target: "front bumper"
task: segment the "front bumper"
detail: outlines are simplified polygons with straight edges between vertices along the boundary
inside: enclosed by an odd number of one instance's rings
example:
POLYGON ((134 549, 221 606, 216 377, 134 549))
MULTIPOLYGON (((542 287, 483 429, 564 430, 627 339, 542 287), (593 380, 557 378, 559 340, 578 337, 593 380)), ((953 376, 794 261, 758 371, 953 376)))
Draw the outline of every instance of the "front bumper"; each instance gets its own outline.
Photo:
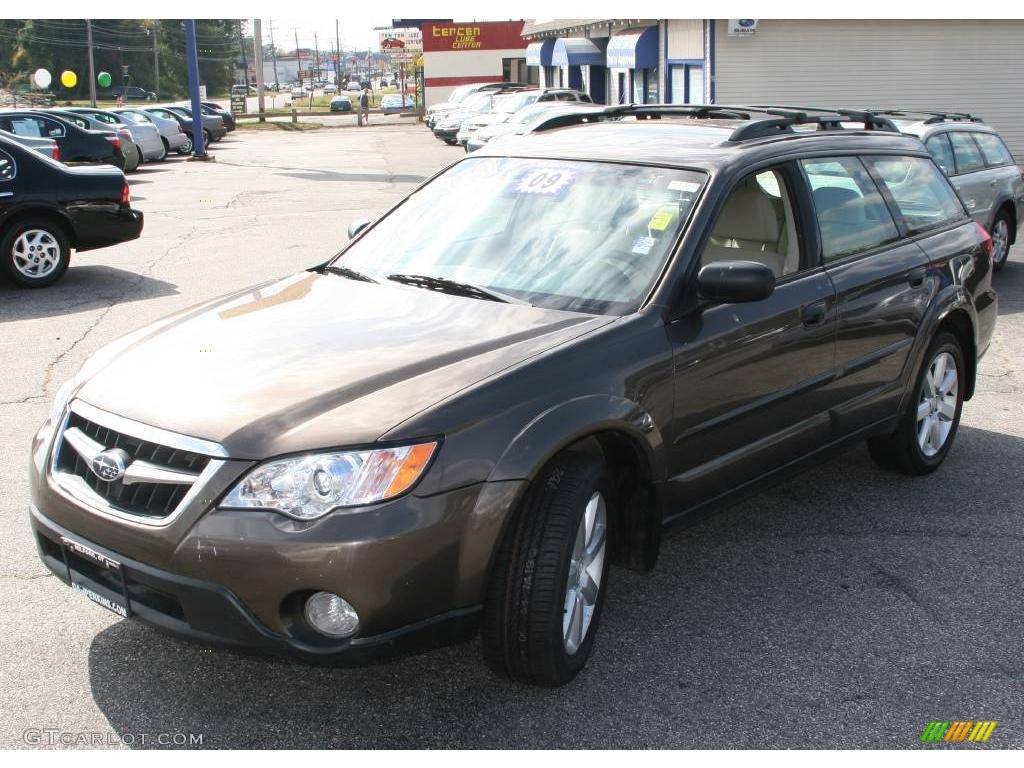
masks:
POLYGON ((131 616, 183 637, 245 649, 311 657, 335 656, 355 658, 456 639, 475 629, 486 586, 491 559, 507 517, 524 487, 524 481, 487 482, 422 497, 414 493, 354 512, 330 514, 314 522, 299 522, 271 512, 215 509, 215 503, 253 463, 226 459, 197 495, 163 525, 142 525, 85 508, 58 488, 49 473, 49 450, 45 428, 35 439, 30 475, 31 521, 42 561, 62 580, 69 581, 60 543, 62 535, 122 564, 131 616), (360 615, 359 631, 351 638, 339 640, 319 635, 306 623, 301 610, 308 595, 323 590, 343 596, 360 615))
POLYGON ((448 128, 450 129, 435 128, 433 132, 436 138, 446 142, 456 142, 459 128, 448 128))

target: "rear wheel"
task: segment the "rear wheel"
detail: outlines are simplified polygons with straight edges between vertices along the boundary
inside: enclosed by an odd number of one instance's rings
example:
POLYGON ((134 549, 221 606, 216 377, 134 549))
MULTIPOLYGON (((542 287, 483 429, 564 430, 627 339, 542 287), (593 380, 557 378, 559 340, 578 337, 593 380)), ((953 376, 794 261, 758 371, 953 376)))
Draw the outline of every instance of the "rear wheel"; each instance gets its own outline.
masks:
POLYGON ((948 332, 940 332, 933 341, 925 358, 914 389, 899 425, 893 435, 871 438, 868 443, 872 458, 883 468, 913 475, 929 474, 939 467, 951 448, 958 426, 962 409, 964 388, 963 377, 966 369, 961 348, 956 338, 948 332))
POLYGON ((482 635, 484 657, 489 667, 499 675, 523 682, 551 686, 566 684, 582 669, 591 653, 607 589, 608 571, 608 532, 611 498, 603 462, 584 453, 566 452, 554 459, 534 482, 499 551, 485 604, 482 635))
POLYGON ((70 262, 70 243, 64 230, 46 218, 31 218, 9 228, 0 241, 4 269, 14 282, 24 287, 39 288, 53 284, 64 274, 70 262))
POLYGON ((991 232, 993 249, 992 251, 993 267, 995 271, 1000 270, 1006 263, 1010 246, 1010 218, 1006 211, 1000 211, 994 221, 991 232))
POLYGON ((176 152, 180 155, 186 155, 191 154, 193 148, 193 144, 191 135, 187 135, 186 140, 179 148, 176 152))
POLYGON ((209 147, 212 143, 211 134, 207 129, 203 129, 202 135, 203 133, 204 148, 209 147))

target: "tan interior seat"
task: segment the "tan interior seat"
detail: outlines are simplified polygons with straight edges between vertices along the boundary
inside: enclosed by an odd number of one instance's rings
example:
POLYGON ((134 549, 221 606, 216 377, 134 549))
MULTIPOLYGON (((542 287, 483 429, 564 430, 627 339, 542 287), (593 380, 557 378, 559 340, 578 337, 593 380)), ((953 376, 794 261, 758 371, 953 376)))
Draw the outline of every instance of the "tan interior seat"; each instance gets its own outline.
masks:
POLYGON ((783 240, 789 240, 783 227, 784 216, 781 201, 765 193, 751 177, 745 181, 732 192, 723 209, 702 255, 702 264, 726 260, 744 260, 765 263, 779 277, 786 272, 787 254, 779 248, 783 240))

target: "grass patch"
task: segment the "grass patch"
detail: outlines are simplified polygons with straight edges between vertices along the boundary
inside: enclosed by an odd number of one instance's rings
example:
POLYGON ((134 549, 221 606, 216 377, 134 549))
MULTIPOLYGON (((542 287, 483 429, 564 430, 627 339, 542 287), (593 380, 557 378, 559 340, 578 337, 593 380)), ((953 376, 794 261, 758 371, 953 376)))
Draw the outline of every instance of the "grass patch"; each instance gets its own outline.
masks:
POLYGON ((270 121, 262 123, 254 120, 255 121, 242 121, 237 123, 238 130, 268 130, 291 131, 304 131, 321 129, 326 127, 318 123, 311 123, 284 121, 270 121))

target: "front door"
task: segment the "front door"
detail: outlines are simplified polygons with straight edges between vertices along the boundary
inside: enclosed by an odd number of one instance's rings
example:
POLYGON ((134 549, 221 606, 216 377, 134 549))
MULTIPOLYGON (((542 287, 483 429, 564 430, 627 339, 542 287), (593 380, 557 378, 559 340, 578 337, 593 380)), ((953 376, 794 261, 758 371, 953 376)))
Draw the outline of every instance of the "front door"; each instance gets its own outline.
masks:
POLYGON ((716 218, 715 226, 701 254, 702 265, 718 261, 759 261, 773 268, 777 282, 774 292, 763 301, 735 304, 709 304, 668 327, 674 347, 675 416, 671 433, 669 498, 677 510, 715 499, 827 442, 830 432, 828 404, 822 393, 834 376, 835 299, 828 276, 806 250, 804 232, 809 216, 796 188, 802 183, 795 167, 789 164, 747 176, 734 187, 716 218))

